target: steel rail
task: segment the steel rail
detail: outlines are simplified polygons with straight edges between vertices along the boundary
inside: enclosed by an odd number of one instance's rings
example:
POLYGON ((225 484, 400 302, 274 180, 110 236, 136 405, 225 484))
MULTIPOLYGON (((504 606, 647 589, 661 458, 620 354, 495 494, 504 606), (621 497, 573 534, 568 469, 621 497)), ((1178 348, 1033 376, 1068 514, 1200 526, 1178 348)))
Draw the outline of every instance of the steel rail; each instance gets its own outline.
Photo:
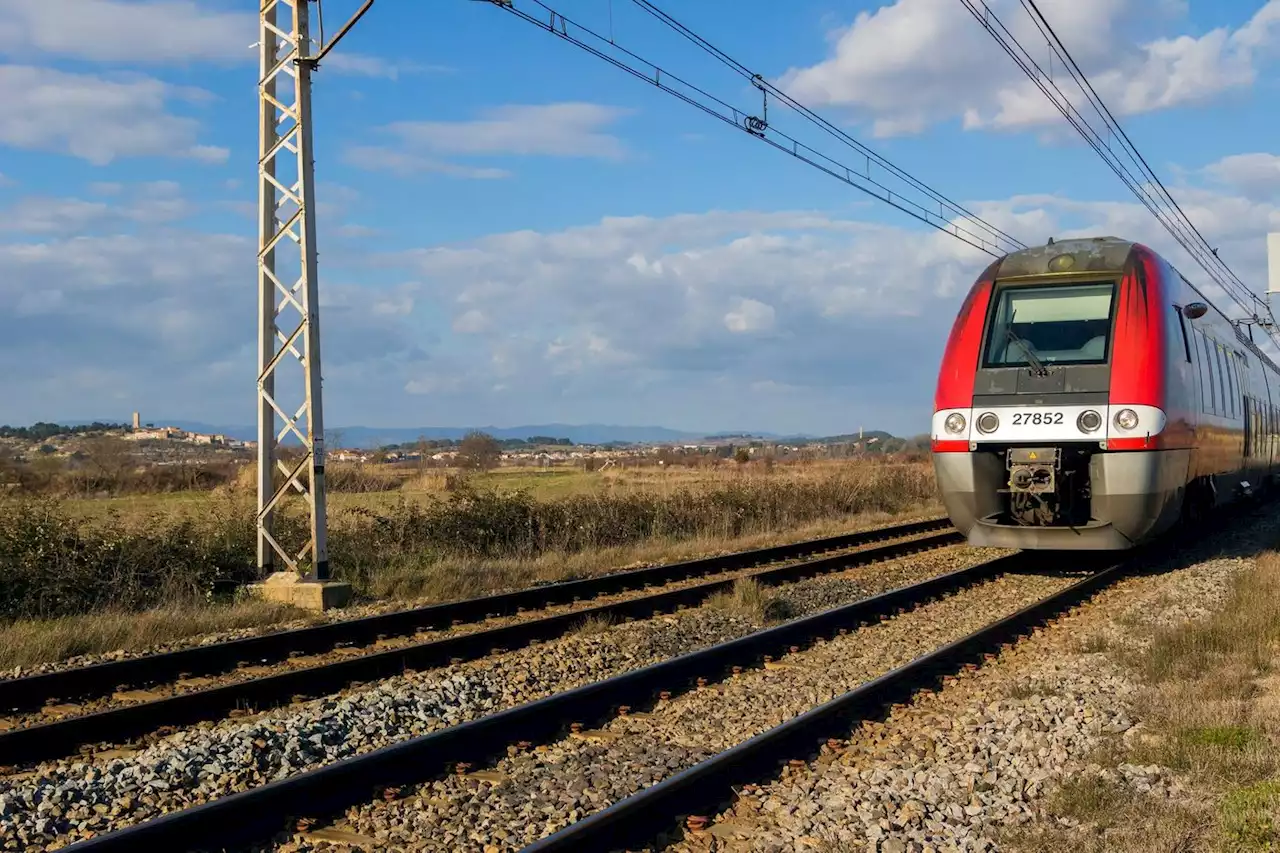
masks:
POLYGON ((809 756, 830 736, 846 736, 857 722, 878 717, 893 704, 909 702, 916 691, 936 686, 942 675, 955 672, 1052 617, 1058 615, 1114 581, 1133 563, 1129 559, 1104 569, 1017 612, 908 663, 796 717, 609 806, 523 848, 520 853, 603 853, 646 842, 676 829, 673 819, 710 810, 732 798, 733 786, 775 777, 780 762, 802 755, 809 756))
POLYGON ((944 517, 805 541, 543 585, 505 593, 431 605, 384 614, 271 633, 243 639, 0 681, 0 708, 9 711, 35 710, 51 700, 65 701, 104 695, 125 687, 142 687, 188 676, 219 674, 241 663, 285 660, 291 653, 309 654, 329 651, 341 645, 369 645, 382 638, 411 635, 416 632, 472 622, 638 588, 792 559, 826 551, 856 547, 871 543, 950 528, 950 520, 944 517))
MULTIPOLYGON (((562 636, 589 618, 649 618, 658 613, 701 603, 713 595, 731 589, 738 578, 712 581, 485 630, 461 634, 281 672, 0 733, 0 765, 18 765, 68 755, 84 744, 108 743, 117 744, 165 726, 180 726, 217 718, 237 709, 250 708, 260 710, 286 703, 298 696, 312 697, 341 690, 354 682, 375 680, 402 674, 408 669, 425 669, 476 658, 562 636)), ((747 575, 767 585, 791 582, 810 576, 844 570, 964 542, 962 535, 953 530, 922 537, 763 570, 747 575)))
POLYGON ((999 575, 1044 563, 1046 557, 1019 552, 795 620, 729 641, 380 749, 243 792, 236 793, 73 844, 65 850, 103 853, 108 851, 217 849, 265 838, 287 828, 290 817, 330 814, 375 797, 378 789, 420 782, 451 770, 458 762, 481 763, 506 755, 509 743, 545 742, 563 735, 573 722, 588 723, 610 718, 623 705, 637 709, 650 706, 659 691, 681 691, 697 679, 717 680, 735 666, 751 665, 766 654, 778 654, 872 619, 881 618, 999 575))
MULTIPOLYGON (((944 674, 953 673, 1070 609, 1130 572, 1180 553, 1203 536, 1204 528, 1177 527, 1171 534, 1115 556, 1107 551, 1060 553, 1056 558, 1099 569, 1082 580, 989 625, 910 662, 794 718, 615 803, 521 849, 521 853, 591 853, 638 845, 674 834, 678 829, 674 819, 693 814, 705 814, 732 801, 734 785, 775 777, 780 763, 800 755, 812 757, 829 736, 846 736, 857 722, 880 717, 894 704, 909 702, 916 691, 936 687, 944 674)), ((1234 526, 1267 510, 1275 498, 1243 507, 1228 505, 1213 510, 1212 518, 1234 526)), ((1020 552, 1044 561, 1054 552, 1020 552)))

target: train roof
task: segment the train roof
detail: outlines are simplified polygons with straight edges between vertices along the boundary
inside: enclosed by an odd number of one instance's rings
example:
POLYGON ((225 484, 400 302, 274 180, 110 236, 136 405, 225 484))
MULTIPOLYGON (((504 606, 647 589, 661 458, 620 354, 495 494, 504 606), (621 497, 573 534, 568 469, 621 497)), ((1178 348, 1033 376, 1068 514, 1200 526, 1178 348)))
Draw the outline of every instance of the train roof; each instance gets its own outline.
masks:
POLYGON ((1000 262, 997 275, 1000 279, 1058 273, 1122 272, 1135 242, 1107 236, 1070 239, 1026 248, 1007 254, 1000 262), (1066 268, 1053 268, 1049 262, 1060 256, 1070 256, 1071 262, 1066 268))

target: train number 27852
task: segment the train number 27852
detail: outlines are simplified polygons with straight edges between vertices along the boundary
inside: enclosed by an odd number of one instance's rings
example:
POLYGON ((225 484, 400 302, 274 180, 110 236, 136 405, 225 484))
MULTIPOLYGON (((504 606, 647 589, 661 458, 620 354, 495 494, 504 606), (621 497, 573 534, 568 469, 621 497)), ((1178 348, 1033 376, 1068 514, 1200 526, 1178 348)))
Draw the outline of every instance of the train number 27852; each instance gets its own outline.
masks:
POLYGON ((1059 425, 1064 423, 1064 413, 1026 412, 1018 412, 1013 414, 1012 424, 1017 425, 1059 425))

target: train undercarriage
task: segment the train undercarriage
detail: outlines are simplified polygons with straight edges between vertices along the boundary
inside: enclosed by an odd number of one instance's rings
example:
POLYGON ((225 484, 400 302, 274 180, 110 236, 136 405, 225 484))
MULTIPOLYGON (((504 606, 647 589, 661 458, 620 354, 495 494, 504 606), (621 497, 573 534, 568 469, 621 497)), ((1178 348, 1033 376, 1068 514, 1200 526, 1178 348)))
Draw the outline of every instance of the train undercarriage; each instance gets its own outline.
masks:
POLYGON ((1064 526, 1069 528, 1085 526, 1090 522, 1091 486, 1089 474, 1090 450, 1068 446, 1051 447, 1011 447, 1003 451, 1008 478, 1004 487, 998 490, 1005 498, 998 514, 1000 523, 1032 527, 1064 526))
POLYGON ((1077 550, 1123 550, 1161 534, 1179 520, 1182 512, 1188 459, 1187 451, 1103 451, 1093 442, 1066 443, 1038 445, 994 445, 966 452, 934 453, 934 462, 943 499, 953 523, 976 546, 1077 550))

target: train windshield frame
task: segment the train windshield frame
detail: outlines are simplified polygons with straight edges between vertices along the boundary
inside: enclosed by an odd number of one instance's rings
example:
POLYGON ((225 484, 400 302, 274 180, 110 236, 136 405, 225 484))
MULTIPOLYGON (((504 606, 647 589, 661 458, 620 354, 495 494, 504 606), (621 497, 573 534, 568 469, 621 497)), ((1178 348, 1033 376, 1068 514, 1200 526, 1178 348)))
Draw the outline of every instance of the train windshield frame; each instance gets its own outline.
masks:
POLYGON ((997 287, 988 321, 984 349, 983 367, 990 368, 1066 365, 1101 365, 1109 362, 1117 288, 1115 280, 1086 282, 1003 285, 997 287))

